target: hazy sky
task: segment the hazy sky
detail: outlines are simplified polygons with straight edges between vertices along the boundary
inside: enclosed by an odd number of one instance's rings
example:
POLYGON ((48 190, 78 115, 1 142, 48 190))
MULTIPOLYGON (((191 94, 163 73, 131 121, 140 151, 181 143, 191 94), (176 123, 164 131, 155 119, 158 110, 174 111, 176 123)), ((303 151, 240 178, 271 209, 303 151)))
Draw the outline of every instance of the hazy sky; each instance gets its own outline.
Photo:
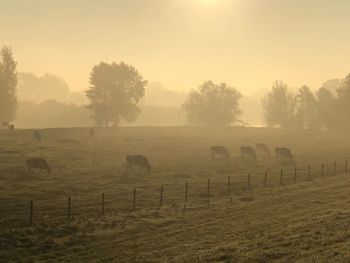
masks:
POLYGON ((18 63, 18 71, 30 71, 39 75, 48 72, 64 77, 73 91, 87 89, 89 74, 92 66, 102 61, 124 61, 133 65, 150 81, 159 81, 167 88, 185 91, 196 87, 205 80, 224 81, 237 87, 244 93, 250 93, 260 88, 269 87, 275 79, 282 79, 292 86, 309 85, 313 88, 318 88, 324 80, 343 77, 350 72, 350 36, 349 32, 350 18, 350 1, 346 0, 56 0, 0 0, 0 45, 11 45, 18 63))

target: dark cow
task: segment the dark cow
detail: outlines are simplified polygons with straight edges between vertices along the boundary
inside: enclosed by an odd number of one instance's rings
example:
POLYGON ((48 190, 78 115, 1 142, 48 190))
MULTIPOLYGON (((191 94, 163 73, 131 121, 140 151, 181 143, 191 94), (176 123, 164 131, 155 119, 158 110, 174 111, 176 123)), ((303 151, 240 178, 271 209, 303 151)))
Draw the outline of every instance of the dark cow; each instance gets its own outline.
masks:
POLYGON ((214 158, 221 158, 219 157, 229 158, 229 153, 225 147, 223 146, 211 146, 210 151, 211 149, 211 157, 214 158))
POLYGON ((281 147, 277 147, 275 148, 276 158, 277 160, 281 160, 283 157, 283 159, 293 161, 293 159, 294 159, 292 154, 289 148, 281 147))
POLYGON ((240 146, 241 156, 244 160, 245 159, 247 158, 251 160, 256 161, 257 159, 255 151, 252 147, 246 146, 242 146, 241 148, 240 146))
POLYGON ((95 130, 94 129, 91 129, 89 130, 90 136, 91 137, 93 138, 95 135, 95 130))
POLYGON ((45 170, 50 174, 51 173, 51 169, 46 160, 41 158, 30 158, 26 160, 26 163, 29 171, 31 171, 33 169, 45 170))
POLYGON ((264 153, 262 154, 270 155, 271 153, 269 148, 266 144, 260 143, 256 143, 255 147, 257 152, 264 153))
POLYGON ((133 167, 137 167, 141 168, 144 172, 145 173, 151 174, 151 167, 148 160, 145 156, 139 155, 128 155, 126 156, 127 164, 127 173, 129 173, 130 169, 133 167))
POLYGON ((41 142, 42 140, 42 136, 40 132, 36 130, 33 132, 33 136, 36 141, 41 142))

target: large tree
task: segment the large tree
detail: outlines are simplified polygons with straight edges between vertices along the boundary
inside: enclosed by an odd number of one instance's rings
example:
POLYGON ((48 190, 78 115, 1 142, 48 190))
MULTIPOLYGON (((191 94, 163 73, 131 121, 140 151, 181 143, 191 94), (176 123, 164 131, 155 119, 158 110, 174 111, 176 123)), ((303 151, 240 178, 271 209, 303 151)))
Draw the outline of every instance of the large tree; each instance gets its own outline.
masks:
POLYGON ((3 47, 0 52, 0 121, 7 122, 14 121, 16 114, 17 102, 16 89, 17 81, 16 68, 17 64, 14 60, 13 55, 11 48, 7 47, 3 47))
POLYGON ((237 121, 241 112, 239 108, 239 100, 241 99, 241 95, 236 88, 228 86, 226 83, 216 84, 210 81, 206 81, 199 88, 199 89, 190 93, 187 100, 182 106, 187 115, 187 119, 190 124, 199 125, 221 126, 228 125, 237 121))
POLYGON ((122 62, 109 64, 102 61, 101 63, 93 67, 90 77, 90 87, 87 92, 87 96, 91 102, 88 106, 94 113, 93 117, 97 126, 104 125, 109 127, 109 124, 118 125, 122 119, 130 122, 135 120, 140 112, 137 104, 144 95, 145 91, 145 86, 147 82, 135 68, 122 62))
POLYGON ((345 77, 339 88, 336 89, 336 93, 334 96, 331 92, 321 88, 319 92, 319 104, 321 115, 323 121, 325 126, 329 129, 334 130, 350 130, 350 125, 348 121, 350 113, 350 74, 345 77))
POLYGON ((316 97, 309 87, 305 86, 302 86, 298 91, 297 95, 296 96, 296 104, 297 102, 296 111, 296 123, 299 127, 300 128, 317 129, 321 127, 321 124, 319 116, 318 107, 318 102, 316 97))
POLYGON ((295 117, 296 101, 294 96, 289 92, 286 84, 281 81, 275 81, 270 92, 262 99, 262 103, 264 114, 265 121, 269 127, 279 126, 282 127, 287 127, 294 126, 295 117))

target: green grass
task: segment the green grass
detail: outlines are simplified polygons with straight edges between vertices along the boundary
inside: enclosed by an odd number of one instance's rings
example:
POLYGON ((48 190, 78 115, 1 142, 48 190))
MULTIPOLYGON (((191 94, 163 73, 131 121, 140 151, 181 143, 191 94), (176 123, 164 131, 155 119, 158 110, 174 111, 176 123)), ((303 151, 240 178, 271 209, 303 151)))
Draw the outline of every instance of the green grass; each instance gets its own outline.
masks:
POLYGON ((348 223, 350 203, 347 199, 350 186, 350 179, 343 173, 345 160, 350 156, 350 140, 344 135, 321 132, 299 132, 286 130, 255 128, 150 128, 97 129, 95 138, 89 138, 89 129, 52 129, 42 130, 43 140, 40 144, 34 141, 31 130, 18 130, 13 135, 4 130, 0 132, 0 257, 6 262, 220 262, 305 262, 343 262, 350 256, 347 248, 349 244, 348 223), (277 146, 287 146, 292 150, 298 167, 297 184, 293 184, 294 167, 290 166, 280 166, 273 156, 259 157, 258 165, 254 166, 241 160, 239 147, 243 145, 254 146, 256 142, 266 143, 272 149, 277 146), (142 154, 148 157, 152 166, 152 175, 146 176, 139 172, 127 176, 125 166, 126 154, 142 154), (25 166, 26 157, 40 156, 47 159, 52 168, 52 175, 44 172, 28 172, 25 166), (231 154, 230 160, 211 160, 209 150, 211 145, 225 145, 231 154), (29 200, 34 200, 34 223, 32 227, 28 227, 29 200), (185 182, 189 182, 189 195, 185 213, 184 208, 185 182), (165 185, 163 207, 159 210, 160 185, 165 185), (71 219, 67 220, 67 199, 69 195, 72 199, 71 219), (207 179, 211 181, 210 198, 210 209, 207 208, 207 179), (227 176, 231 176, 232 206, 227 189, 227 176), (105 215, 101 216, 101 193, 105 193, 105 215), (136 211, 132 210, 133 189, 137 189, 136 211), (284 168, 283 186, 279 185, 279 171, 284 168), (307 165, 311 165, 312 181, 307 180, 307 165), (268 172, 267 188, 262 186, 266 168, 268 172), (251 190, 247 189, 247 173, 251 174, 251 190), (333 175, 333 161, 337 161, 338 175, 333 175), (325 176, 321 178, 321 163, 326 163, 325 176))

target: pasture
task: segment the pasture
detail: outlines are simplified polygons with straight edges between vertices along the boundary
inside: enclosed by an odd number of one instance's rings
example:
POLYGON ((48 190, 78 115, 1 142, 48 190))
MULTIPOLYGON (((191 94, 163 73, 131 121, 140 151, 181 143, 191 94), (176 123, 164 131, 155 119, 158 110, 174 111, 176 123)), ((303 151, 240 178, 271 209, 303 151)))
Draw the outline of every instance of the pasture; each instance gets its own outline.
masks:
POLYGON ((348 230, 350 216, 348 194, 350 190, 350 176, 345 173, 345 162, 350 156, 350 139, 345 135, 318 132, 260 128, 238 128, 234 127, 218 128, 180 127, 166 128, 145 127, 137 128, 96 129, 93 138, 88 128, 54 129, 41 129, 42 138, 41 143, 33 137, 33 130, 18 130, 12 133, 6 130, 0 130, 0 258, 8 262, 156 262, 266 262, 273 261, 288 262, 293 261, 326 262, 331 259, 340 262, 350 257, 348 250, 350 240, 348 230), (264 143, 270 147, 272 155, 258 155, 258 162, 254 164, 241 159, 240 146, 255 147, 255 143, 264 143), (148 157, 153 172, 149 175, 135 169, 127 175, 125 156, 139 154, 148 157), (26 159, 32 157, 46 158, 51 167, 51 174, 34 170, 28 171, 25 165, 26 159), (295 164, 279 164, 274 155, 274 147, 289 147, 294 155, 295 164), (229 152, 231 158, 213 159, 209 150, 212 145, 223 145, 229 152), (29 200, 34 202, 32 225, 29 226, 29 200), (186 206, 185 201, 186 183, 188 183, 188 194, 186 206), (294 184, 294 166, 297 166, 297 178, 294 184), (264 188, 264 172, 267 171, 267 181, 264 188), (67 204, 68 196, 71 201, 68 215, 67 204), (137 197, 134 203, 134 189, 137 197), (208 178, 210 187, 208 196, 208 178), (283 175, 281 183, 281 168, 283 175))

